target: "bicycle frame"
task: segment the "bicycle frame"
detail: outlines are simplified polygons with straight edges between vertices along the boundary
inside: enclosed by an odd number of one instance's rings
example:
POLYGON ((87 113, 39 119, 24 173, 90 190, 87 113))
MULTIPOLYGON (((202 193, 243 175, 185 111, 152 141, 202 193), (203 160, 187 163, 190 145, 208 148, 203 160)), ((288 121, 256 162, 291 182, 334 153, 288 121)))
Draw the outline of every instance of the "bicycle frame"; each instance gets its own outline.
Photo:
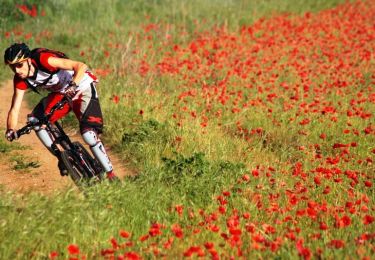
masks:
POLYGON ((72 142, 63 129, 59 122, 56 121, 53 125, 50 121, 51 116, 53 115, 55 111, 63 108, 65 104, 70 101, 65 97, 59 102, 53 106, 49 113, 42 118, 32 118, 24 127, 17 131, 17 134, 19 137, 24 134, 29 134, 36 126, 43 127, 51 135, 53 143, 52 143, 51 147, 54 154, 61 161, 61 154, 63 150, 71 152, 75 159, 79 161, 85 172, 93 177, 98 175, 97 170, 93 167, 84 159, 79 147, 72 142), (62 148, 62 150, 59 148, 59 144, 62 148))
POLYGON ((49 113, 42 118, 33 118, 29 119, 28 123, 24 127, 17 131, 17 135, 19 136, 30 133, 32 129, 38 126, 46 129, 46 130, 53 138, 52 150, 57 153, 61 151, 57 148, 57 144, 61 144, 65 150, 71 150, 73 144, 68 136, 67 136, 59 122, 55 122, 54 125, 50 122, 50 119, 56 110, 62 109, 64 105, 68 102, 68 98, 63 98, 62 100, 52 107, 49 113), (57 128, 57 132, 54 127, 55 126, 57 128))

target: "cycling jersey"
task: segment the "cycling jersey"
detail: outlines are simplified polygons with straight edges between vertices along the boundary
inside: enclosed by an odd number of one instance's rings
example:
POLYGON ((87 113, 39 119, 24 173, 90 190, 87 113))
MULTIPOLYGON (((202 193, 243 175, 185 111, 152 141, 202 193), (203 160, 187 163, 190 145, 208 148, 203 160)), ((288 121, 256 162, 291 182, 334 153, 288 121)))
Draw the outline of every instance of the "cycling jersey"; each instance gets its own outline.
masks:
MULTIPOLYGON (((53 67, 48 64, 48 58, 53 57, 64 58, 63 54, 59 52, 39 48, 32 51, 31 60, 32 63, 35 68, 35 72, 33 76, 25 79, 22 79, 16 75, 14 77, 14 84, 15 88, 23 90, 30 88, 34 90, 39 87, 40 87, 51 92, 55 92, 64 93, 69 84, 73 80, 74 70, 67 70, 57 69, 53 67)), ((83 91, 89 88, 92 82, 98 82, 97 78, 89 71, 86 71, 81 81, 76 85, 78 86, 77 90, 81 90, 83 91)))

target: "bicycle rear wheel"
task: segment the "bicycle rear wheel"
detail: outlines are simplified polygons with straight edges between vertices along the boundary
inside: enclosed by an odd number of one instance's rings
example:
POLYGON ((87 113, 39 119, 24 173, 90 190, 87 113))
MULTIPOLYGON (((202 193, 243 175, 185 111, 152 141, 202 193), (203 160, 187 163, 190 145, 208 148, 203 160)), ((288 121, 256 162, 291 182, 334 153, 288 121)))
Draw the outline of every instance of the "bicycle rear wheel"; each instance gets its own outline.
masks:
POLYGON ((87 170, 82 164, 82 160, 76 156, 70 151, 63 151, 61 154, 61 159, 65 166, 67 170, 69 175, 75 183, 77 185, 81 185, 82 183, 86 183, 91 180, 91 175, 87 170))

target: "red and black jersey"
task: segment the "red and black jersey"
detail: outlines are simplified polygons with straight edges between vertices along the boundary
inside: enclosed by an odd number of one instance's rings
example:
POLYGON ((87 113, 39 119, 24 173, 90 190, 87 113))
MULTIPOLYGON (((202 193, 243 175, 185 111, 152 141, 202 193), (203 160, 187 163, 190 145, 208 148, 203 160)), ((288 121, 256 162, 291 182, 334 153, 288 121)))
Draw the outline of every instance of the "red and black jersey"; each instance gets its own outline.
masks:
POLYGON ((48 64, 48 59, 49 57, 68 58, 68 57, 65 53, 57 51, 44 48, 37 48, 32 50, 30 56, 32 60, 32 61, 37 68, 41 70, 52 74, 57 72, 58 70, 48 64))
MULTIPOLYGON (((58 69, 49 65, 48 60, 51 57, 64 58, 68 58, 64 53, 56 51, 43 48, 37 48, 33 50, 32 49, 30 57, 32 63, 35 68, 35 72, 33 76, 25 79, 22 79, 15 75, 14 80, 14 84, 15 88, 25 90, 29 88, 36 90, 36 88, 40 87, 49 91, 54 92, 59 92, 63 93, 68 85, 73 79, 74 71, 72 70, 64 70, 58 69)), ((85 82, 84 86, 89 86, 91 84, 86 84, 97 80, 92 74, 87 72, 81 82, 85 82)))

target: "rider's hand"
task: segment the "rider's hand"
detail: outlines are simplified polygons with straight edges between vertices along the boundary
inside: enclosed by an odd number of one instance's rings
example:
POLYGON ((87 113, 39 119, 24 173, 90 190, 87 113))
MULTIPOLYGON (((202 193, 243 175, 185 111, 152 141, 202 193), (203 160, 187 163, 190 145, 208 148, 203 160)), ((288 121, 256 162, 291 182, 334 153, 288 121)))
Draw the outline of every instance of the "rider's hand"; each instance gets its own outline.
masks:
POLYGON ((16 139, 18 139, 18 136, 16 131, 12 129, 8 129, 5 134, 6 139, 11 142, 16 139))
POLYGON ((77 87, 76 83, 72 81, 73 82, 70 82, 68 87, 66 89, 64 94, 69 98, 71 99, 75 96, 77 91, 77 87))

